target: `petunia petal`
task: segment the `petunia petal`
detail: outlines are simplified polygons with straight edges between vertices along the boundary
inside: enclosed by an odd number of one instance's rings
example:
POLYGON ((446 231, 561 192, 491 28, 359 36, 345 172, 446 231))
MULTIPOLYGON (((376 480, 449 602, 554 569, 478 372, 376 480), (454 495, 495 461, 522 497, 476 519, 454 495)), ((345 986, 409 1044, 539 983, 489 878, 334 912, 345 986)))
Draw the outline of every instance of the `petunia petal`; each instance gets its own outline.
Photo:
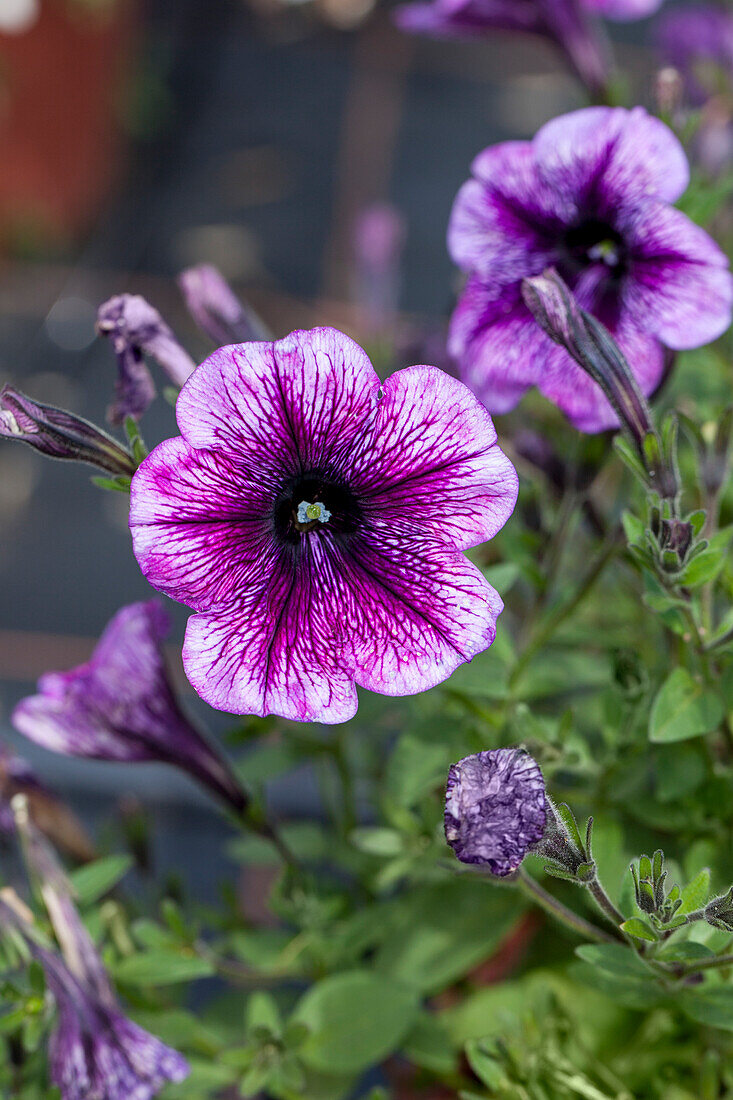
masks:
POLYGON ((534 137, 533 144, 539 173, 547 185, 572 198, 581 208, 594 209, 597 216, 615 219, 618 210, 655 196, 670 202, 676 201, 687 187, 689 180, 689 166, 680 142, 667 126, 640 107, 629 110, 623 108, 589 107, 556 118, 545 124, 534 137))
POLYGON ((180 437, 164 441, 146 458, 132 481, 130 518, 133 549, 142 570, 154 586, 171 597, 198 610, 234 600, 239 589, 251 582, 252 569, 257 572, 257 562, 263 560, 271 533, 269 515, 276 486, 268 486, 267 472, 248 468, 243 455, 233 460, 227 452, 195 450, 180 437))
POLYGON ((177 403, 177 420, 183 436, 195 448, 244 450, 251 465, 261 465, 266 477, 272 470, 297 467, 304 471, 333 461, 347 451, 376 407, 379 380, 363 350, 345 335, 327 327, 308 331, 297 331, 274 343, 251 343, 219 349, 199 367, 182 391, 177 403))
POLYGON ((347 621, 351 621, 357 684, 388 695, 405 695, 423 691, 445 680, 457 667, 491 645, 496 634, 496 620, 503 607, 500 597, 471 562, 458 553, 452 553, 434 539, 421 537, 418 531, 396 520, 389 522, 379 519, 343 557, 339 573, 343 579, 347 621))
POLYGON ((227 712, 265 715, 273 713, 292 720, 337 723, 349 720, 357 710, 357 700, 348 653, 348 633, 342 603, 343 580, 335 574, 327 540, 311 536, 302 548, 302 557, 297 563, 286 549, 265 563, 259 580, 242 593, 238 602, 211 614, 199 613, 189 620, 183 650, 184 669, 192 685, 210 705, 227 712))
POLYGON ((455 199, 448 230, 448 247, 453 260, 465 270, 475 272, 493 284, 511 282, 542 269, 554 261, 557 236, 562 232, 564 223, 574 216, 574 207, 562 199, 562 193, 546 185, 538 174, 532 144, 528 142, 507 142, 485 149, 472 163, 474 178, 463 185, 455 199))
POLYGON ((624 303, 630 317, 656 335, 666 345, 675 349, 693 348, 711 342, 730 327, 733 302, 733 282, 726 257, 709 235, 681 212, 660 202, 647 205, 626 231, 634 259, 624 303))
POLYGON ((492 414, 501 414, 513 409, 529 387, 536 384, 545 367, 552 344, 532 319, 520 296, 518 285, 507 290, 502 297, 497 297, 494 289, 485 285, 478 278, 471 278, 468 282, 451 320, 449 350, 459 363, 461 377, 492 414))
POLYGON ((382 520, 395 520, 412 513, 421 526, 461 550, 492 538, 510 517, 516 501, 518 481, 512 464, 497 445, 495 428, 487 411, 463 384, 434 367, 417 366, 394 373, 383 385, 383 394, 374 424, 364 440, 362 454, 353 464, 353 487, 364 500, 367 517, 376 509, 382 520))

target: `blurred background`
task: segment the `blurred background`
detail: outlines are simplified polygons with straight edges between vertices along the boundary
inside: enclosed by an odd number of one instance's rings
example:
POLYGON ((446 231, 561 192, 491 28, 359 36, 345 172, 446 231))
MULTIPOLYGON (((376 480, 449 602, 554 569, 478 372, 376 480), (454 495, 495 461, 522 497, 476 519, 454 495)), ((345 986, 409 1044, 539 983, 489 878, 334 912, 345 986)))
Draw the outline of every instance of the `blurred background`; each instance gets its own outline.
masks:
MULTIPOLYGON (((475 153, 495 140, 530 136, 546 119, 583 103, 583 95, 548 43, 499 33, 480 41, 435 41, 403 35, 372 0, 0 0, 0 381, 103 424, 116 373, 112 349, 93 332, 96 308, 109 295, 126 290, 142 293, 156 306, 196 358, 209 351, 184 310, 173 277, 185 266, 206 260, 217 265, 277 336, 318 323, 340 326, 378 355, 384 308, 400 310, 397 367, 428 358, 415 334, 430 333, 435 361, 457 281, 444 245, 451 203, 475 153), (396 256, 386 302, 370 302, 362 262, 385 228, 396 256)), ((182 857, 204 895, 224 871, 212 858, 217 818, 186 778, 157 766, 119 767, 60 758, 24 742, 9 728, 8 713, 45 670, 70 667, 86 659, 103 626, 120 606, 151 594, 131 554, 125 496, 94 488, 84 467, 50 463, 25 447, 0 443, 0 731, 91 823, 130 811, 132 791, 155 818, 159 860, 173 869, 182 857)), ((621 66, 631 74, 636 101, 650 104, 653 94, 647 22, 613 28, 621 66)), ((316 796, 314 784, 302 773, 280 782, 270 795, 284 816, 316 796)), ((175 432, 173 410, 160 399, 141 422, 148 446, 175 432)), ((186 702, 210 729, 221 732, 228 720, 207 710, 188 690, 186 702)), ((173 608, 179 645, 187 609, 173 608)))

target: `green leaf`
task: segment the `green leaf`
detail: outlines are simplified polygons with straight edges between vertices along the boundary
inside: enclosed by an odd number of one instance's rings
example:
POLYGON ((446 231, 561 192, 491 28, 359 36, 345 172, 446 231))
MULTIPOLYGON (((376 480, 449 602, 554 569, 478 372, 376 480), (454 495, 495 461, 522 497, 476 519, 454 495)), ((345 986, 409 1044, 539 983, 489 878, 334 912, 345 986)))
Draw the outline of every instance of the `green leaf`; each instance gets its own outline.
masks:
POLYGON ((436 786, 444 786, 448 768, 452 759, 451 744, 422 740, 413 733, 405 733, 398 740, 388 762, 386 774, 386 790, 400 806, 410 807, 436 786))
POLYGON ((70 874, 70 878, 77 901, 82 906, 90 904, 96 901, 116 885, 133 866, 135 860, 129 855, 121 854, 106 857, 96 860, 77 869, 70 874))
POLYGON ((257 991, 251 994, 247 1002, 246 1015, 246 1026, 248 1031, 258 1028, 266 1028, 275 1035, 279 1035, 281 1028, 281 1018, 277 1004, 272 996, 264 991, 257 991))
POLYGON ((479 881, 467 875, 450 882, 413 890, 394 907, 381 945, 375 956, 375 969, 424 993, 438 992, 492 954, 500 942, 516 924, 523 907, 522 899, 514 892, 479 881))
POLYGON ((406 1038, 401 1053, 414 1064, 440 1076, 450 1075, 456 1071, 457 1051, 442 1020, 431 1012, 423 1012, 406 1038))
POLYGON ((602 944, 598 945, 581 945, 575 949, 576 955, 584 961, 609 973, 641 979, 649 979, 650 973, 648 969, 633 950, 620 944, 602 944))
POLYGON ((292 1017, 310 1027, 310 1034, 300 1051, 303 1062, 317 1071, 336 1074, 358 1073, 380 1062, 399 1046, 416 1021, 418 1013, 418 998, 413 990, 384 976, 365 970, 355 970, 328 977, 308 990, 296 1007, 292 1017))
POLYGON ((404 836, 395 829, 380 827, 363 827, 355 829, 349 834, 349 838, 356 848, 371 855, 388 858, 400 855, 404 850, 404 836))
POLYGON ((654 942, 658 939, 657 935, 647 923, 639 918, 630 918, 620 925, 621 930, 633 937, 647 941, 654 942))
POLYGON ((142 986, 172 984, 215 975, 215 969, 212 963, 195 955, 189 955, 171 951, 147 951, 140 954, 127 957, 116 965, 113 972, 115 979, 121 982, 142 986))
POLYGON ((728 1031, 733 1031, 733 988, 726 986, 713 986, 708 988, 704 986, 696 990, 684 990, 679 996, 679 1006, 688 1017, 696 1022, 728 1031))
POLYGON ((678 911, 680 915, 690 913, 703 907, 710 900, 711 890, 711 876, 709 868, 704 868, 682 889, 682 903, 678 911))
POLYGON ((503 596, 507 593, 519 577, 519 567, 513 562, 505 562, 488 567, 485 567, 482 571, 487 581, 503 596))
POLYGON ((718 695, 699 684, 684 668, 676 668, 669 675, 657 693, 651 711, 649 726, 649 738, 656 743, 680 741, 708 733, 715 729, 723 718, 723 705, 718 695))

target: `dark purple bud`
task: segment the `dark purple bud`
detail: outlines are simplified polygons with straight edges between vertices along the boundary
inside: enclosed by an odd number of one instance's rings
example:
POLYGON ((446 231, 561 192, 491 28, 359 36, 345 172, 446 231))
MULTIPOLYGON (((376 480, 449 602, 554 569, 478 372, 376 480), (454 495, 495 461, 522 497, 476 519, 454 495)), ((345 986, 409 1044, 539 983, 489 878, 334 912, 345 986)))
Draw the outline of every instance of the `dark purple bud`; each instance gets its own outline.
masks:
POLYGON ((119 372, 116 387, 116 400, 107 412, 111 423, 122 423, 128 416, 139 419, 155 398, 155 387, 143 355, 151 356, 166 372, 175 386, 182 386, 197 365, 179 343, 156 309, 139 295, 124 294, 111 298, 100 306, 97 317, 97 329, 99 334, 110 338, 117 359, 119 372))
POLYGON ((692 542, 693 534, 692 524, 679 519, 673 518, 671 519, 662 519, 660 533, 660 549, 674 552, 680 562, 684 560, 692 542))
POLYGON ((545 785, 541 770, 531 756, 518 749, 501 749, 481 752, 464 758, 450 768, 447 781, 444 823, 446 838, 459 860, 465 863, 485 865, 496 876, 507 876, 518 868, 528 851, 542 839, 546 822, 546 806, 545 785))
POLYGON ((243 814, 249 800, 228 765, 181 711, 169 678, 161 646, 169 628, 169 619, 156 601, 134 604, 121 609, 109 623, 88 663, 66 672, 49 672, 39 680, 39 694, 21 700, 12 714, 12 723, 21 733, 50 750, 68 755, 121 762, 160 761, 182 768, 224 800, 236 813, 243 814))
POLYGON ((558 273, 550 267, 542 275, 522 280, 522 292, 525 303, 539 325, 552 340, 562 346, 601 388, 630 434, 639 453, 643 456, 645 439, 653 430, 649 407, 620 349, 604 326, 594 317, 579 307, 572 293, 558 273))
POLYGON ((209 264, 201 264, 182 271, 177 280, 187 307, 196 324, 218 347, 243 342, 271 340, 272 336, 256 313, 239 299, 216 267, 209 264))
POLYGON ((84 462, 118 476, 133 476, 137 465, 128 451, 109 435, 86 420, 67 411, 39 403, 9 386, 5 386, 0 392, 0 438, 15 439, 28 444, 43 454, 53 458, 84 462))

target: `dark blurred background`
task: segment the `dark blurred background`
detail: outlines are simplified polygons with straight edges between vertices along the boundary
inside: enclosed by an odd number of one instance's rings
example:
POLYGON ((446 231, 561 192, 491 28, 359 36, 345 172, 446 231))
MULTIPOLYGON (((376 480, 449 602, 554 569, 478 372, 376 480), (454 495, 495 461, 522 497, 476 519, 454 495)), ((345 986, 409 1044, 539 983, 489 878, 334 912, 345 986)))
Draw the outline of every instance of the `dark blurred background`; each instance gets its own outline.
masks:
MULTIPOLYGON (((500 34, 481 42, 441 42, 405 37, 391 25, 388 9, 357 0, 0 0, 0 380, 103 424, 116 370, 111 348, 93 334, 96 306, 113 292, 140 291, 154 303, 196 357, 208 350, 184 312, 173 277, 184 266, 207 260, 217 265, 277 335, 314 324, 334 324, 368 344, 364 313, 356 300, 352 230, 360 212, 374 202, 391 202, 404 220, 405 232, 398 305, 416 323, 437 324, 450 310, 456 279, 444 245, 451 203, 475 153, 494 140, 530 136, 546 119, 583 103, 582 94, 549 44, 500 34)), ((0 443, 0 737, 22 747, 7 720, 13 705, 46 669, 69 667, 85 659, 101 629, 119 606, 150 595, 129 548, 125 496, 95 489, 84 468, 48 462, 21 445, 0 443)), ((157 843, 163 864, 195 870, 197 892, 206 893, 223 870, 212 858, 216 820, 188 780, 158 766, 121 767, 63 759, 23 742, 22 753, 89 820, 108 819, 125 793, 136 791, 158 819, 157 843)), ((617 31, 618 59, 631 76, 637 101, 651 102, 653 65, 647 53, 648 24, 641 22, 617 31)), ((301 775, 280 783, 272 793, 278 812, 288 814, 316 795, 301 775)), ((141 424, 149 446, 175 432, 172 409, 160 399, 141 424)), ((227 722, 189 695, 186 700, 211 730, 221 731, 227 722)), ((175 607, 176 641, 181 639, 187 610, 175 607)))

